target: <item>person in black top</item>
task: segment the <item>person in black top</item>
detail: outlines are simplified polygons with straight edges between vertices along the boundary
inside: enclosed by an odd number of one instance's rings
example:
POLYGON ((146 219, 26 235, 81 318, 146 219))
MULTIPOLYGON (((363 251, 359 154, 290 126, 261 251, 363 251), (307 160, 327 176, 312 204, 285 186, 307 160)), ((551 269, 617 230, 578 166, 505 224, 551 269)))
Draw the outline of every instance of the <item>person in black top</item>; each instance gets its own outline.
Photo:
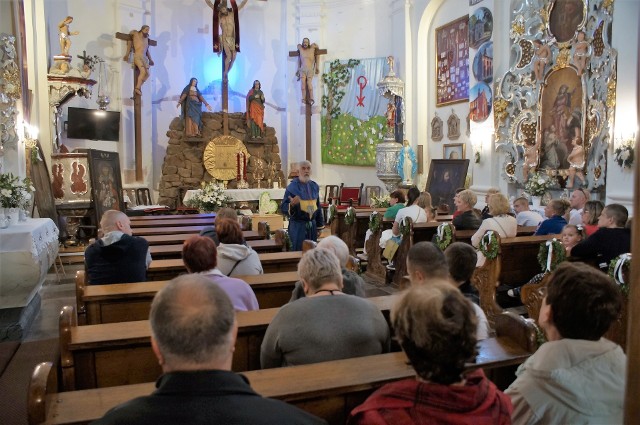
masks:
POLYGON ((622 254, 630 252, 631 240, 631 236, 630 229, 625 227, 628 219, 628 211, 623 205, 617 204, 610 204, 605 207, 598 220, 599 229, 586 239, 574 246, 571 251, 571 256, 588 261, 595 261, 598 266, 603 270, 607 270, 612 259, 622 254))
POLYGON ((325 424, 326 422, 283 402, 262 397, 251 388, 246 378, 231 371, 234 348, 237 334, 237 322, 232 304, 225 292, 203 275, 189 274, 173 279, 166 287, 159 291, 152 302, 150 318, 152 348, 164 373, 156 383, 157 390, 147 396, 139 397, 115 407, 94 423, 99 425, 128 423, 141 425, 188 424, 196 425, 213 424, 325 424))
POLYGON ((476 268, 477 256, 476 250, 470 244, 459 242, 454 242, 446 248, 444 253, 451 278, 456 284, 465 297, 477 305, 480 305, 479 295, 478 291, 472 284, 470 280, 476 268))
POLYGON ((458 211, 462 212, 454 218, 452 222, 456 229, 457 230, 476 230, 481 226, 482 221, 474 211, 473 209, 477 201, 477 197, 473 191, 467 189, 462 191, 455 196, 454 202, 458 211))
POLYGON ((132 235, 129 217, 121 211, 109 210, 103 214, 100 224, 101 229, 103 233, 103 237, 87 247, 85 251, 85 266, 88 284, 104 284, 138 282, 146 280, 146 270, 151 261, 151 257, 148 246, 148 242, 143 238, 132 235))

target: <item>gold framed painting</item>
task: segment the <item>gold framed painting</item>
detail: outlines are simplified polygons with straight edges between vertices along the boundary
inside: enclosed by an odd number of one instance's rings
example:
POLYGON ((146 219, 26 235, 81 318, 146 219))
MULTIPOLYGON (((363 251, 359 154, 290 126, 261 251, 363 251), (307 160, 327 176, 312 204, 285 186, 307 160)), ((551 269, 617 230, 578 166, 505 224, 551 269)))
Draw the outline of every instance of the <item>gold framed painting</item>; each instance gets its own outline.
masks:
POLYGON ((456 159, 466 159, 466 151, 465 147, 466 147, 464 143, 458 143, 454 144, 443 144, 443 159, 447 159, 451 160, 456 159))
POLYGON ((467 101, 469 96, 469 18, 467 14, 459 18, 435 29, 436 41, 436 106, 441 106, 449 104, 467 101))

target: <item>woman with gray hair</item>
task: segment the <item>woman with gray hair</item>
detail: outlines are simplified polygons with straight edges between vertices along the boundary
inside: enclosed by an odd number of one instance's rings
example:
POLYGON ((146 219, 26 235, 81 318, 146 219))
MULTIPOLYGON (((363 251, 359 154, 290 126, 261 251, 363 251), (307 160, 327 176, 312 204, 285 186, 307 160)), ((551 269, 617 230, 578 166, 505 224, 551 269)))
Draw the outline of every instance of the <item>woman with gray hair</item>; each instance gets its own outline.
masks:
POLYGON ((390 335, 387 323, 379 309, 372 303, 365 299, 342 293, 342 276, 339 260, 333 252, 323 248, 316 248, 306 252, 300 261, 298 271, 306 297, 284 306, 280 309, 267 328, 261 348, 261 368, 269 368, 313 363, 378 354, 389 351, 390 335))
POLYGON ((457 230, 475 230, 479 228, 482 221, 481 219, 474 210, 474 208, 477 202, 477 196, 473 191, 466 189, 456 194, 454 198, 454 203, 456 207, 456 211, 460 213, 454 217, 453 224, 457 230))
MULTIPOLYGON (((344 241, 335 235, 331 235, 322 239, 317 245, 317 248, 324 248, 333 252, 339 260, 340 264, 343 282, 342 292, 346 294, 359 296, 364 298, 366 296, 364 288, 364 280, 355 272, 346 268, 350 256, 348 247, 344 241)), ((295 285, 291 298, 289 302, 305 297, 305 294, 301 279, 295 285)))

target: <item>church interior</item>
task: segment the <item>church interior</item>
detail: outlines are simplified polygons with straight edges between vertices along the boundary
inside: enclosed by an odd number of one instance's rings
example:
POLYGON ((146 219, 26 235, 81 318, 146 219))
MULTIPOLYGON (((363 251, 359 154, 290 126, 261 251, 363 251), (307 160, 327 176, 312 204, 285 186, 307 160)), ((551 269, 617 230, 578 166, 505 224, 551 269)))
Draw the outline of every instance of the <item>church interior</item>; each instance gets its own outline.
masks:
MULTIPOLYGON (((390 306, 385 298, 403 289, 408 242, 389 254, 380 246, 366 252, 365 230, 381 238, 370 207, 397 189, 427 191, 439 224, 458 207, 455 189, 468 189, 476 195, 475 208, 487 207, 490 194, 501 192, 511 205, 523 195, 543 218, 554 199, 569 200, 575 190, 590 200, 625 206, 631 219, 638 205, 640 117, 640 0, 95 0, 1 0, 0 13, 0 173, 31 179, 34 200, 19 214, 53 220, 29 231, 26 249, 11 230, 20 226, 0 216, 0 345, 13 341, 12 349, 0 349, 0 389, 17 381, 26 400, 32 363, 8 382, 2 378, 33 322, 48 310, 56 338, 52 370, 60 383, 43 386, 69 392, 68 403, 81 403, 82 390, 139 384, 123 394, 138 396, 151 392, 158 367, 148 346, 148 294, 139 296, 147 306, 140 318, 122 308, 123 320, 87 319, 101 307, 83 302, 72 272, 85 269, 70 259, 82 254, 85 239, 98 236, 99 219, 106 210, 130 208, 133 234, 161 238, 177 225, 162 217, 194 213, 191 222, 176 226, 203 225, 215 209, 191 202, 206 185, 219 183, 239 208, 257 214, 244 230, 264 237, 266 216, 266 234, 277 244, 292 243, 280 205, 305 160, 311 163, 311 180, 317 183, 323 236, 338 235, 360 262, 369 293, 388 318, 390 306), (66 352, 64 338, 80 338, 83 326, 145 319, 140 328, 121 327, 127 338, 144 340, 126 353, 89 354, 80 344, 66 352), (58 311, 52 311, 41 291, 59 281, 58 268, 64 268, 76 311, 61 312, 67 331, 58 333, 58 311), (140 366, 139 372, 98 372, 99 366, 130 362, 140 366), (158 231, 134 219, 153 214, 158 231), (355 197, 339 196, 342 189, 355 190, 355 197), (92 377, 80 376, 82 369, 92 369, 92 377)), ((504 244, 501 267, 487 255, 487 264, 477 267, 480 304, 495 331, 509 325, 496 317, 496 279, 528 280, 540 271, 537 259, 540 242, 548 244, 544 256, 554 262, 548 238, 504 244), (530 255, 537 272, 520 274, 519 256, 530 255)), ((254 373, 255 361, 250 352, 243 368, 262 389, 334 423, 344 423, 346 415, 321 396, 280 396, 254 373)), ((633 306, 640 304, 640 290, 626 294, 624 345, 628 377, 640 370, 640 338, 633 334, 633 306)), ((181 242, 149 250, 154 261, 179 261, 146 277, 155 284, 185 272, 180 255, 181 242)), ((116 395, 112 401, 89 399, 78 421, 85 424, 126 398, 116 395)), ((360 404, 383 380, 377 377, 364 391, 337 395, 343 410, 360 404)), ((629 395, 640 391, 638 379, 627 379, 624 418, 639 418, 640 404, 629 395)), ((55 422, 48 405, 34 403, 28 410, 45 416, 28 423, 68 423, 63 404, 55 422)), ((444 240, 447 228, 417 228, 411 240, 444 240)), ((485 371, 502 391, 513 381, 499 366, 485 371)), ((627 266, 626 279, 640 281, 640 265, 627 266)), ((261 346, 247 330, 241 351, 261 346)), ((510 373, 532 353, 509 357, 510 373)), ((640 246, 639 231, 632 228, 631 252, 640 246)), ((16 423, 27 423, 26 413, 13 411, 16 423)), ((291 270, 274 266, 273 272, 295 272, 299 255, 291 270)), ((531 317, 527 304, 513 311, 531 317)), ((542 238, 519 230, 517 238, 542 238)), ((454 240, 472 242, 463 230, 454 240)), ((287 255, 260 250, 253 245, 259 255, 287 255)), ((494 354, 500 350, 488 345, 483 349, 494 354)), ((407 373, 394 363, 397 376, 407 373)))

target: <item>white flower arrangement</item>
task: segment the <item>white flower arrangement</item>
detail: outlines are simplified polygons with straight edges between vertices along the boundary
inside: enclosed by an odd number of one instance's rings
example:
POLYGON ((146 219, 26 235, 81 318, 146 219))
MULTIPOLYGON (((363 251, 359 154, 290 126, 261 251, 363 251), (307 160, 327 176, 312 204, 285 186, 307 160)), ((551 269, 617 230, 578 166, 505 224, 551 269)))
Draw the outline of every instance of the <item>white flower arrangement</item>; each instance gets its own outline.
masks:
POLYGON ((200 192, 186 202, 186 206, 199 209, 201 211, 205 211, 209 212, 215 211, 227 205, 231 199, 223 193, 225 190, 223 186, 215 182, 211 182, 206 184, 203 182, 200 192))
POLYGON ((631 168, 634 160, 634 151, 633 140, 622 145, 615 149, 614 155, 614 159, 621 168, 631 168))
POLYGON ((390 207, 390 199, 389 195, 385 195, 379 196, 372 195, 371 198, 370 206, 373 208, 386 208, 390 207))
POLYGON ((524 186, 525 190, 529 195, 534 196, 542 196, 554 185, 555 181, 551 178, 545 174, 539 172, 535 172, 527 181, 524 186))
POLYGON ((32 198, 32 194, 35 190, 29 178, 21 179, 11 173, 2 173, 0 176, 0 206, 4 208, 28 208, 30 202, 32 198))

